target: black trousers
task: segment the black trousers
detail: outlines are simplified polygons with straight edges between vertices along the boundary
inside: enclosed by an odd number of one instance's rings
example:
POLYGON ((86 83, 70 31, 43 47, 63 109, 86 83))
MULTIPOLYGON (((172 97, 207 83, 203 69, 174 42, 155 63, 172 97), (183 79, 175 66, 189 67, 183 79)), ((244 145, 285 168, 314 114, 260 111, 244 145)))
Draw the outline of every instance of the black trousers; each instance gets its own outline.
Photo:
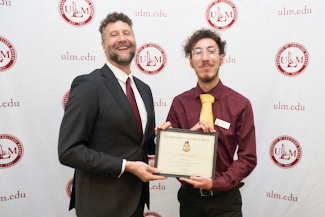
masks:
POLYGON ((242 213, 241 209, 242 203, 241 195, 239 189, 233 191, 220 193, 213 196, 203 197, 199 194, 192 192, 183 187, 181 187, 178 193, 178 199, 180 203, 180 217, 242 217, 242 213))

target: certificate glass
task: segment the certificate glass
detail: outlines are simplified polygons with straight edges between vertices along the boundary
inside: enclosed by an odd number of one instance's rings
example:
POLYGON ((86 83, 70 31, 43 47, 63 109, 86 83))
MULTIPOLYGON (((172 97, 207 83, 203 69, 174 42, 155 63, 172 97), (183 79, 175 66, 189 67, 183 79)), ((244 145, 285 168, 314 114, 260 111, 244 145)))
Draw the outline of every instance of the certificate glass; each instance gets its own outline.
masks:
POLYGON ((158 129, 157 140, 155 154, 155 165, 160 171, 159 175, 171 177, 180 177, 201 176, 206 176, 215 179, 215 171, 217 152, 217 147, 218 133, 204 133, 201 131, 195 131, 173 128, 169 128, 165 130, 158 129))

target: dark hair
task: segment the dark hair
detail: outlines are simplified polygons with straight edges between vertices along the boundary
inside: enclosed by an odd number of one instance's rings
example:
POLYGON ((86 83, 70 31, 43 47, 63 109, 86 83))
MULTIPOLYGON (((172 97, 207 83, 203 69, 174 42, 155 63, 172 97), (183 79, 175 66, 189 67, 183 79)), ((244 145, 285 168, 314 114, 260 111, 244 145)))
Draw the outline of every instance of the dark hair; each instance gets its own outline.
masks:
POLYGON ((185 45, 184 46, 185 57, 192 57, 192 55, 191 53, 193 49, 193 46, 200 40, 206 38, 210 38, 214 40, 217 44, 219 49, 219 55, 224 54, 225 56, 225 49, 226 41, 221 41, 221 39, 218 33, 215 31, 208 29, 200 29, 202 30, 197 30, 197 31, 193 33, 193 35, 188 38, 185 45))
POLYGON ((126 15, 122 13, 113 12, 113 13, 108 14, 106 18, 105 19, 101 21, 101 24, 99 28, 100 34, 101 32, 102 41, 105 42, 105 30, 104 30, 106 26, 110 23, 114 23, 119 20, 124 22, 128 24, 131 28, 132 32, 132 20, 126 15))

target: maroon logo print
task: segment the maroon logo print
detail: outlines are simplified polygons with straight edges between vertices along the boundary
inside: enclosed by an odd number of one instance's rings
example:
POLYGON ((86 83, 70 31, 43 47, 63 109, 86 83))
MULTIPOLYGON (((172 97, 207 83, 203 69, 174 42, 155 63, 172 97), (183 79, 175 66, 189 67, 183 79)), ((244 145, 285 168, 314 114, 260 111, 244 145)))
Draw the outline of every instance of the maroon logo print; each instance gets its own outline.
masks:
POLYGON ((0 37, 0 72, 3 72, 10 69, 14 64, 16 60, 17 56, 16 51, 14 47, 10 41, 5 38, 1 36, 0 37))
POLYGON ((152 156, 148 156, 149 165, 154 164, 155 164, 155 155, 150 155, 152 156), (151 164, 151 162, 152 162, 152 163, 151 164))
POLYGON ((71 198, 72 191, 73 179, 72 177, 67 184, 66 188, 66 192, 69 198, 71 198))
POLYGON ((229 28, 234 24, 237 19, 238 15, 238 11, 234 3, 228 0, 218 0, 214 1, 207 7, 205 16, 207 21, 210 26, 216 29, 220 30, 224 30, 229 28))
POLYGON ((2 5, 11 6, 11 1, 9 0, 0 0, 0 7, 2 5))
POLYGON ((68 90, 64 95, 62 101, 62 105, 64 110, 66 105, 66 104, 68 101, 69 96, 70 92, 70 90, 68 90))
POLYGON ((300 160, 302 156, 302 152, 301 147, 298 141, 292 137, 288 136, 281 136, 273 140, 273 141, 270 147, 269 153, 272 161, 278 166, 282 168, 290 168, 296 166, 300 160))
POLYGON ((281 47, 277 53, 276 58, 275 60, 277 69, 283 74, 287 76, 296 76, 302 73, 306 68, 308 64, 309 60, 309 55, 307 49, 302 45, 298 43, 289 43, 281 47))
POLYGON ((154 106, 161 107, 165 107, 166 105, 166 101, 162 101, 160 98, 159 101, 154 101, 154 106))
POLYGON ((94 7, 93 3, 89 0, 60 0, 59 5, 59 11, 61 16, 65 21, 71 25, 76 26, 83 26, 88 24, 94 17, 94 7))
POLYGON ((18 163, 21 159, 23 155, 23 146, 20 140, 13 136, 8 134, 0 134, 0 169, 8 168, 13 166, 18 163))
POLYGON ((148 212, 145 212, 143 215, 143 217, 162 217, 162 216, 155 212, 150 212, 152 211, 148 212))
POLYGON ((166 187, 160 183, 158 185, 150 184, 150 189, 153 190, 166 190, 166 187))
POLYGON ((183 150, 186 152, 190 151, 190 146, 188 141, 187 140, 183 146, 183 150))
POLYGON ((163 70, 166 65, 167 61, 167 57, 166 53, 163 48, 159 45, 152 43, 149 43, 142 45, 138 50, 136 54, 136 65, 139 70, 146 74, 148 74, 152 75, 157 74, 163 70))
POLYGON ((236 63, 236 58, 231 56, 230 54, 228 57, 228 55, 224 57, 223 62, 223 63, 232 64, 236 63))

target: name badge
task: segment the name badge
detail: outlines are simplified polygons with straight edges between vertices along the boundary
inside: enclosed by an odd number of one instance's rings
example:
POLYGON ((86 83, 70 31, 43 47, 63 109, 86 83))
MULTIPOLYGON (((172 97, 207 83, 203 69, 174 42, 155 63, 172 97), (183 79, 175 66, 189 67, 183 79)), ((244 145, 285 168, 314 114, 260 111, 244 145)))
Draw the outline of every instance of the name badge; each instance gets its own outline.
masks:
POLYGON ((215 125, 218 126, 222 127, 223 128, 228 130, 230 126, 230 123, 227 122, 217 118, 215 121, 215 125))

